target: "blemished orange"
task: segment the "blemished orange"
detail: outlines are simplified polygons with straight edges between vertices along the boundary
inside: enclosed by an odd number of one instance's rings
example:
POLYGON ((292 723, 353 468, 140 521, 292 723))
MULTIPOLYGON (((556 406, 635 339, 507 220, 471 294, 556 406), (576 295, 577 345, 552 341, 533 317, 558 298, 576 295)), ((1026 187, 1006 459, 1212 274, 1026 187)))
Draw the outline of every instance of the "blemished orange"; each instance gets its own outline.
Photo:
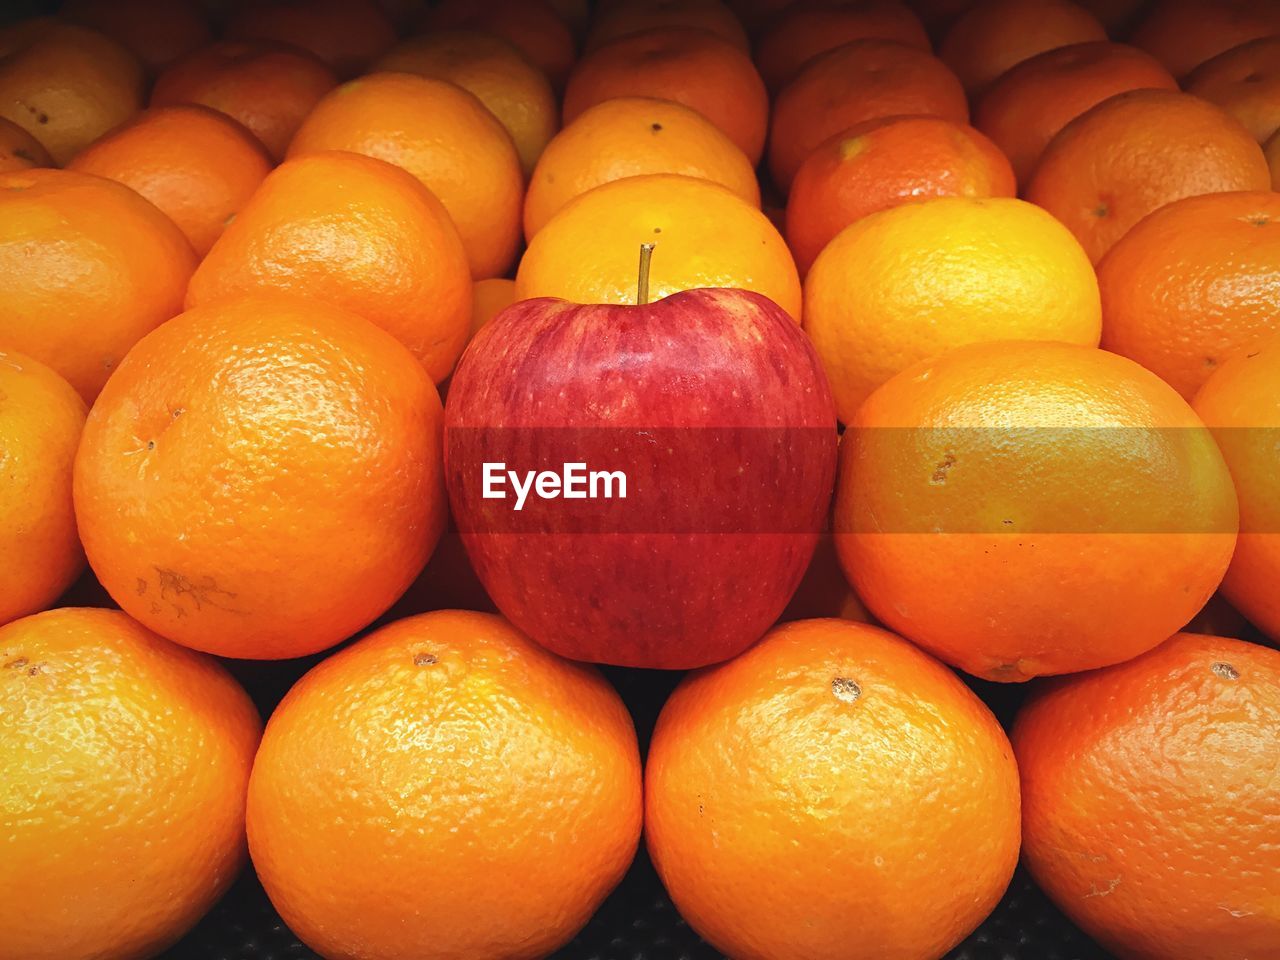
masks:
POLYGON ((9 120, 0 116, 0 174, 37 167, 45 167, 52 166, 52 159, 41 143, 25 129, 9 120))
POLYGON ((895 41, 861 40, 842 45, 813 58, 777 96, 771 121, 768 166, 776 185, 785 192, 807 156, 831 136, 865 121, 903 115, 929 115, 963 124, 968 122, 968 105, 963 88, 953 73, 936 56, 895 41))
POLYGON ((1214 433, 1233 477, 1240 505, 1241 529, 1236 549, 1222 586, 1222 592, 1249 620, 1273 640, 1280 642, 1280 594, 1275 587, 1280 580, 1280 473, 1277 469, 1276 439, 1280 432, 1280 334, 1225 361, 1201 387, 1192 404, 1198 414, 1214 433))
POLYGON ((396 42, 395 27, 374 0, 260 0, 260 2, 239 2, 227 22, 222 35, 229 40, 267 40, 289 44, 310 51, 332 68, 339 77, 346 78, 358 74, 396 42))
POLYGON ((98 30, 126 47, 152 72, 159 70, 176 60, 208 44, 213 38, 205 7, 194 0, 68 0, 58 8, 58 17, 98 30))
POLYGON ((601 45, 578 61, 567 83, 563 106, 563 119, 566 126, 593 105, 618 97, 648 97, 676 101, 702 114, 728 136, 745 153, 753 165, 762 157, 768 127, 769 101, 765 86, 749 57, 731 43, 709 31, 690 28, 661 28, 619 38, 601 45))
POLYGON ((180 311, 196 258, 184 235, 172 221, 134 191, 114 181, 64 170, 33 169, 0 174, 0 349, 19 351, 53 368, 91 403, 114 368, 139 338, 180 311))
POLYGON ((930 53, 931 46, 922 24, 907 6, 895 0, 855 0, 855 2, 799 2, 791 4, 776 17, 760 35, 755 54, 756 63, 767 86, 776 91, 785 85, 813 58, 831 49, 856 40, 875 39, 897 41, 930 53))
POLYGON ((193 103, 213 108, 244 125, 262 142, 274 160, 281 160, 293 135, 316 103, 339 82, 331 69, 311 53, 271 41, 224 41, 207 47, 167 68, 157 79, 149 101, 153 107, 193 103))
POLYGON ((6 802, 0 810, 0 956, 8 960, 83 960, 156 956, 194 925, 230 885, 245 860, 245 794, 261 726, 257 711, 244 691, 215 660, 163 641, 118 611, 68 608, 38 614, 0 627, 0 765, 5 771, 6 802))
POLYGON ((730 7, 720 0, 607 0, 598 6, 585 39, 584 48, 589 51, 609 41, 651 29, 675 27, 686 27, 709 30, 746 52, 750 51, 751 45, 744 26, 730 7))
POLYGON ((589 107, 550 142, 529 183, 524 202, 523 224, 526 238, 531 238, 568 202, 598 185, 637 175, 667 173, 699 177, 721 184, 755 207, 760 205, 760 191, 754 168, 743 152, 717 127, 697 112, 674 101, 620 96, 589 107))
POLYGON ((472 293, 472 309, 469 333, 472 336, 501 311, 516 301, 516 289, 514 280, 505 278, 490 278, 474 282, 472 293))
POLYGON ((865 400, 844 436, 833 523, 842 566, 868 608, 879 620, 954 666, 989 680, 1009 682, 1106 666, 1148 651, 1187 623, 1213 594, 1227 568, 1237 536, 1237 503, 1228 470, 1210 433, 1176 391, 1131 360, 1097 349, 1052 342, 1009 341, 966 345, 932 361, 908 367, 865 400))
POLYGON ((804 280, 804 325, 824 365, 841 422, 852 423, 862 402, 880 385, 916 362, 934 359, 964 344, 1003 340, 1050 340, 1097 347, 1101 330, 1101 310, 1096 276, 1080 245, 1062 225, 1034 205, 1012 198, 940 198, 896 207, 865 217, 840 232, 821 252, 804 280))
POLYGON ((193 309, 164 324, 137 344, 112 377, 90 413, 75 465, 74 494, 78 526, 90 565, 113 599, 140 622, 177 643, 220 655, 254 659, 295 657, 325 649, 367 625, 393 603, 425 565, 444 524, 445 507, 441 473, 442 406, 433 384, 411 352, 366 320, 315 300, 264 292, 193 309))
POLYGON ((640 244, 654 242, 649 288, 651 301, 683 290, 713 287, 749 289, 769 297, 799 322, 802 290, 794 262, 779 232, 763 213, 724 187, 707 180, 675 174, 649 174, 606 183, 568 202, 532 239, 516 274, 517 299, 556 297, 576 303, 636 303, 640 244))
POLYGON ((556 96, 546 75, 529 61, 518 49, 500 36, 472 29, 455 29, 417 36, 403 41, 378 60, 373 70, 412 73, 454 83, 475 95, 503 124, 516 146, 525 175, 530 175, 538 158, 559 127, 559 109, 556 96))
POLYGON ((1006 71, 1032 56, 1066 45, 1107 40, 1106 29, 1090 12, 1067 0, 980 0, 951 26, 939 48, 939 55, 956 74, 971 95, 978 95, 1006 71))
POLYGON ((360 153, 399 165, 417 177, 443 204, 457 227, 475 280, 507 274, 519 247, 524 181, 519 155, 507 130, 476 96, 450 82, 406 73, 374 73, 341 85, 320 101, 298 130, 286 153, 290 159, 325 151, 340 150, 360 153))
POLYGON ((422 25, 427 33, 453 28, 473 28, 500 36, 521 50, 528 59, 545 73, 557 89, 562 88, 577 56, 577 45, 572 32, 555 8, 544 0, 442 0, 427 7, 422 25))
POLYGON ((936 960, 963 939, 997 905, 1014 871, 1020 842, 1018 773, 1009 742, 990 711, 951 671, 901 638, 868 624, 821 618, 782 625, 733 661, 691 673, 666 702, 654 732, 646 769, 645 836, 654 863, 681 916, 713 946, 739 960, 802 956, 811 960, 936 960))
POLYGON ((1271 191, 1212 194, 1184 199, 1162 207, 1136 224, 1097 265, 1103 306, 1103 348, 1138 361, 1190 399, 1221 363, 1280 331, 1280 197, 1271 191))
POLYGON ((44 610, 56 601, 83 569, 84 559, 77 534, 71 496, 72 466, 88 408, 77 392, 51 369, 21 354, 0 349, 0 450, 4 451, 7 483, 0 487, 0 624, 44 610))
POLYGON ((1135 27, 1128 41, 1154 55, 1179 81, 1210 59, 1245 42, 1280 33, 1280 7, 1267 0, 1158 0, 1135 27))
POLYGON ((1272 960, 1280 956, 1280 918, 1277 914, 1275 877, 1280 874, 1280 795, 1274 785, 1280 763, 1280 652, 1238 640, 1182 633, 1143 656, 1122 665, 1045 685, 1018 714, 1011 735, 1022 777, 1025 860, 1040 885, 1069 917, 1116 956, 1144 960, 1191 957, 1272 960))
POLYGON ((1059 47, 1024 60, 995 80, 975 105, 973 125, 990 137, 1008 157, 1020 183, 1026 184, 1045 149, 1055 135, 1073 119, 1112 96, 1135 89, 1179 89, 1176 81, 1154 57, 1133 47, 1105 41, 1095 41, 1059 47))
POLYGON ((785 236, 803 275, 827 243, 848 225, 872 213, 905 203, 943 196, 982 197, 1013 197, 1017 186, 1009 161, 987 137, 967 125, 932 117, 900 117, 868 121, 834 135, 810 153, 798 170, 787 199, 785 236))
POLYGON ((1280 36, 1271 36, 1242 44, 1201 64, 1185 80, 1185 90, 1215 103, 1242 122, 1260 143, 1264 143, 1280 129, 1280 36))
POLYGON ((144 79, 142 64, 126 48, 95 30, 48 18, 35 18, 0 28, 0 116, 22 127, 35 137, 58 164, 64 164, 78 151, 137 112, 142 106, 144 79))
POLYGON ((1258 191, 1270 189, 1270 172, 1260 146, 1239 122, 1205 100, 1177 91, 1149 89, 1118 94, 1098 104, 1066 125, 1047 146, 1025 189, 1026 198, 1049 211, 1071 229, 1095 263, 1144 216, 1169 203, 1190 196, 1233 191, 1258 191))
POLYGON ((289 160, 272 172, 196 270, 188 288, 186 306, 196 307, 259 290, 275 290, 320 300, 360 316, 393 335, 415 355, 435 383, 447 378, 467 339, 471 307, 471 278, 463 245, 442 203, 412 175, 390 163, 358 154, 335 151, 289 160))
POLYGON ((133 120, 103 137, 75 156, 67 169, 115 180, 133 189, 167 215, 182 231, 198 256, 204 256, 272 169, 272 160, 259 140, 242 125, 223 114, 203 106, 185 105, 146 110, 133 120))
POLYGON ((542 958, 570 940, 622 878, 637 848, 643 816, 640 760, 633 723, 619 696, 594 668, 557 658, 493 614, 444 609, 394 622, 326 660, 302 677, 272 715, 254 765, 248 793, 248 843, 259 878, 290 929, 323 956, 374 956, 388 960, 453 960, 466 957, 542 958), (342 771, 343 789, 331 789, 334 771, 342 771))

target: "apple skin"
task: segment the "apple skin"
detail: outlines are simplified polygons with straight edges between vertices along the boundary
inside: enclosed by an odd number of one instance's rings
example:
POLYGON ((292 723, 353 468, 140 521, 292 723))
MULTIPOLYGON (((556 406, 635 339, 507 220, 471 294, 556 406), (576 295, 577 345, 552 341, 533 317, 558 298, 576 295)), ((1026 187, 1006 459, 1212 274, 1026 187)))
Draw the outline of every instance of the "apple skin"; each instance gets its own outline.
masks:
POLYGON ((445 473, 455 520, 476 572, 501 613, 551 651, 573 659, 631 667, 689 669, 731 658, 758 640, 779 617, 803 575, 825 521, 834 485, 837 439, 835 407, 819 359, 798 324, 770 299, 741 289, 689 290, 643 306, 581 305, 544 297, 514 304, 495 317, 468 346, 450 383, 445 418, 445 473), (522 472, 584 461, 589 469, 622 470, 628 477, 627 500, 530 500, 516 513, 511 500, 483 499, 482 464, 488 460, 522 472))

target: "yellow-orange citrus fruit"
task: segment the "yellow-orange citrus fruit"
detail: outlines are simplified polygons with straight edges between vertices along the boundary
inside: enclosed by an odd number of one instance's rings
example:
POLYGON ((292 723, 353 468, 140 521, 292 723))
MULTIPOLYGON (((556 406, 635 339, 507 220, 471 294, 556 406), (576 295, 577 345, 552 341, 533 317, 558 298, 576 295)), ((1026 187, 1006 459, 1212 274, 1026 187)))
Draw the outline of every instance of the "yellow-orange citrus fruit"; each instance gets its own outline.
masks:
POLYGON ((572 31, 553 6, 544 0, 438 0, 428 7, 422 20, 423 32, 430 33, 455 28, 475 29, 501 37, 521 50, 528 60, 544 72, 557 89, 562 89, 576 56, 576 43, 572 31))
POLYGON ((350 77, 365 69, 370 63, 395 43, 395 27, 374 0, 260 0, 252 3, 240 3, 225 25, 224 36, 230 40, 267 40, 285 43, 308 50, 325 62, 341 77, 350 77))
POLYGON ((514 280, 503 278, 490 278, 474 282, 473 287, 471 323, 469 333, 472 336, 495 316, 516 301, 516 289, 514 280))
POLYGON ((129 49, 151 71, 156 71, 208 44, 212 36, 206 8, 196 0, 75 0, 66 0, 58 9, 59 17, 98 30, 129 49))
POLYGON ((0 173, 29 169, 33 167, 45 167, 52 166, 52 159, 41 143, 25 129, 7 119, 0 117, 0 173))
POLYGON ((1185 85, 1187 91, 1217 104, 1245 125, 1258 142, 1265 142, 1280 129, 1280 35, 1272 35, 1235 47, 1201 64, 1187 77, 1185 85))
POLYGON ((1204 62, 1245 42, 1280 33, 1280 8, 1268 0, 1157 0, 1132 30, 1130 42, 1154 55, 1180 80, 1204 62))

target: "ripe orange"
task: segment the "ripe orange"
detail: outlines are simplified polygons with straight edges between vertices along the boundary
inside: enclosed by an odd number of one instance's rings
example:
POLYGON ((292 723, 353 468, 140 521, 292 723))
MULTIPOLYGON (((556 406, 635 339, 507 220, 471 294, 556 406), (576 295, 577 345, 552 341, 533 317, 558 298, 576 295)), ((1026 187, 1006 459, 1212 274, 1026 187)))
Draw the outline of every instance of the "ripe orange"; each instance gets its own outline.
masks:
POLYGON ((224 36, 230 40, 265 40, 282 42, 310 51, 331 67, 342 78, 358 74, 395 43, 395 27, 374 0, 241 0, 225 25, 224 36))
POLYGON ((139 338, 178 312, 196 260, 188 242, 171 220, 132 190, 113 181, 69 171, 36 169, 0 174, 0 349, 16 350, 52 367, 91 403, 114 368, 139 338))
POLYGON ((497 35, 518 48, 535 65, 545 73, 557 89, 562 89, 576 58, 576 43, 569 27, 552 6, 544 0, 440 0, 428 8, 422 22, 427 33, 453 28, 472 28, 497 35))
POLYGON ((56 163, 62 164, 99 136, 126 120, 140 109, 143 95, 143 71, 140 62, 120 44, 93 30, 48 18, 36 18, 0 28, 0 116, 24 128, 41 143, 56 163))
POLYGON ((728 663, 694 672, 672 693, 659 718, 647 761, 645 829, 649 852, 677 908, 692 927, 720 950, 740 960, 802 956, 811 960, 936 960, 962 939, 996 906, 1012 876, 1019 850, 1019 779, 1009 742, 988 709, 952 672, 902 639, 875 627, 842 620, 810 620, 779 626, 754 647, 728 663))
POLYGON ((934 117, 901 117, 867 121, 833 136, 809 153, 793 180, 786 207, 786 236, 801 272, 806 272, 826 244, 848 225, 872 213, 905 203, 941 196, 986 197, 1013 197, 1017 189, 1010 163, 993 143, 971 127, 934 117))
POLYGON ((261 724, 248 696, 215 660, 167 643, 117 611, 61 608, 0 627, 0 765, 5 771, 5 802, 0 808, 0 926, 6 931, 0 955, 27 960, 90 960, 95 957, 154 957, 175 941, 215 903, 235 877, 245 857, 245 795, 261 724))
POLYGON ((520 238, 523 179, 519 156, 508 132, 476 96, 451 83, 406 73, 375 73, 342 85, 322 99, 302 125, 286 153, 291 159, 323 151, 342 150, 360 153, 394 163, 414 174, 438 197, 454 221, 465 248, 474 279, 505 275, 514 259, 520 238))
POLYGON ((169 67, 158 77, 150 98, 152 107, 194 103, 213 108, 240 122, 260 139, 274 160, 279 161, 303 119, 323 96, 337 84, 337 78, 323 62, 307 52, 270 41, 227 41, 211 45, 169 67))
POLYGON ((72 466, 86 415, 86 404, 69 384, 49 368, 21 354, 0 350, 0 445, 6 467, 6 483, 0 487, 0 624, 46 609, 67 589, 83 569, 84 559, 77 534, 71 496, 72 466))
POLYGON ((1137 958, 1244 958, 1272 960, 1280 955, 1280 918, 1276 911, 1276 878, 1280 873, 1280 796, 1275 787, 1280 761, 1280 652, 1221 637, 1180 634, 1137 660, 1046 686, 1021 712, 1011 733, 1023 779, 1025 858, 1037 880, 1068 916, 1117 956, 1137 958))
POLYGON ((436 383, 448 376, 466 341, 471 309, 471 279, 462 243, 442 203, 410 174, 391 164, 363 155, 334 151, 286 161, 269 176, 194 273, 187 292, 187 307, 196 307, 259 290, 277 290, 320 300, 374 322, 410 349, 436 383))
POLYGON ((154 72, 208 44, 212 35, 205 8, 195 0, 67 0, 58 9, 61 18, 98 30, 129 49, 150 71, 154 72))
POLYGON ((1067 45, 1107 40, 1106 30, 1090 12, 1066 0, 980 0, 952 25, 939 49, 939 55, 955 72, 970 95, 979 94, 1009 69, 1035 55, 1067 45))
POLYGON ((995 80, 975 106, 974 125, 990 137, 1008 156, 1020 183, 1026 184, 1050 140, 1069 122, 1107 98, 1133 89, 1178 89, 1177 83, 1158 61, 1142 51, 1120 44, 1098 41, 1063 46, 1026 59, 995 80))
POLYGON ((1025 198, 1047 209, 1071 229, 1095 263, 1139 220, 1160 207, 1184 197, 1229 191, 1269 189, 1270 173, 1260 148, 1241 124, 1210 103, 1175 90, 1134 90, 1107 99, 1070 122, 1048 145, 1025 190, 1025 198))
POLYGON ((1231 472, 1240 503, 1241 531, 1234 556, 1222 585, 1222 592, 1252 622, 1274 640, 1280 640, 1280 593, 1274 588, 1280 580, 1280 473, 1276 468, 1276 439, 1280 424, 1280 337, 1274 336, 1257 346, 1238 354, 1220 366, 1195 395, 1194 410, 1213 431, 1231 472))
POLYGON ((1280 33, 1280 8, 1268 0, 1159 0, 1138 23, 1131 34, 1130 41, 1159 59, 1173 75, 1181 80, 1202 63, 1245 42, 1280 33))
POLYGON ((650 299, 655 300, 688 288, 723 287, 750 289, 770 298, 795 318, 800 319, 801 291, 796 268, 783 239, 764 214, 722 186, 703 179, 673 174, 653 174, 623 179, 599 186, 567 203, 532 239, 516 274, 517 299, 551 296, 577 303, 636 303, 639 244, 655 242, 650 280, 650 299))
POLYGON ((466 957, 541 958, 567 943, 624 875, 637 847, 642 821, 641 768, 633 724, 619 696, 593 668, 556 658, 495 615, 446 609, 394 622, 323 662, 297 683, 271 717, 249 782, 248 838, 255 867, 271 899, 291 929, 324 956, 374 956, 390 960, 447 960, 466 957))
POLYGON ((1184 199, 1163 207, 1143 219, 1116 244, 1097 266, 1103 301, 1103 348, 1142 363, 1190 400, 1222 361, 1280 331, 1280 196, 1268 191, 1214 194, 1184 199))
POLYGON ((472 336, 501 311, 516 301, 516 289, 514 280, 503 278, 492 278, 477 281, 473 284, 472 309, 469 336, 472 336))
POLYGON ((768 165, 776 185, 786 192, 805 157, 831 136, 865 121, 903 115, 930 115, 960 123, 968 122, 968 107, 962 87, 950 70, 933 55, 894 41, 865 40, 842 45, 813 58, 776 98, 771 126, 768 165))
POLYGON ((833 525, 842 564, 863 601, 880 620, 953 665, 990 680, 1015 681, 1106 666, 1148 651, 1190 620, 1214 592, 1226 569, 1236 540, 1237 506, 1228 470, 1208 431, 1177 392, 1134 362, 1103 351, 1068 344, 1005 341, 962 346, 938 360, 909 367, 870 395, 844 435, 833 525))
POLYGON ((5 173, 39 167, 52 166, 52 160, 43 146, 28 131, 9 120, 0 117, 0 173, 5 173))
POLYGON ((964 344, 1001 340, 1052 340, 1096 347, 1100 336, 1101 312, 1097 282, 1089 261, 1072 235, 1049 215, 1021 199, 941 198, 897 207, 861 219, 838 234, 816 259, 805 280, 804 324, 826 369, 841 422, 853 423, 860 405, 872 391, 911 364, 937 358, 964 344))
POLYGON ((1245 125, 1259 142, 1265 142, 1280 129, 1280 36, 1271 36, 1242 44, 1203 63, 1188 76, 1186 82, 1187 91, 1217 104, 1245 125))
POLYGON ((261 659, 299 656, 327 648, 368 624, 394 601, 424 566, 443 526, 445 511, 441 474, 441 406, 434 387, 416 359, 392 337, 362 319, 321 302, 272 293, 225 301, 187 311, 143 339, 118 368, 90 414, 75 466, 75 511, 90 564, 114 600, 144 624, 178 643, 226 656, 261 659))
POLYGON ((746 53, 710 31, 687 28, 662 28, 622 37, 604 44, 587 54, 574 68, 564 93, 563 118, 567 126, 591 106, 618 97, 645 97, 673 100, 702 114, 728 136, 745 153, 753 165, 761 158, 768 125, 768 96, 763 83, 746 53))
POLYGON ((559 127, 559 110, 555 94, 547 77, 514 46, 499 36, 477 30, 455 29, 413 37, 394 47, 375 64, 374 70, 406 72, 451 82, 471 92, 501 121, 515 144, 526 176, 530 174, 539 156, 559 127))
POLYGON ((271 169, 273 163, 260 142, 239 123, 206 106, 187 105, 147 110, 134 120, 102 138, 76 156, 67 168, 114 180, 134 189, 172 219, 185 235, 198 256, 205 256, 225 227, 249 199, 271 169))
POLYGON ((717 182, 757 208, 761 200, 754 168, 746 156, 721 130, 695 111, 673 101, 648 98, 622 97, 607 100, 588 108, 550 142, 529 183, 524 205, 524 233, 530 239, 568 202, 599 185, 632 176, 660 173, 684 174, 717 182))

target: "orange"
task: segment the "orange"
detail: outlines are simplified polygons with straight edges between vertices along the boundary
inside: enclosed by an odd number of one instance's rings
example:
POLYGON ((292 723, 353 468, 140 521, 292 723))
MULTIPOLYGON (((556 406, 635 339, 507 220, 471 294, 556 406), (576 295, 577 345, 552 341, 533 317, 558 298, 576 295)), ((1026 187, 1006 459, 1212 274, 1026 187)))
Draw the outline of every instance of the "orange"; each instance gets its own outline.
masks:
POLYGON ((0 174, 37 167, 47 167, 52 165, 52 160, 43 146, 28 131, 9 120, 0 117, 0 174))
POLYGON ((976 104, 973 124, 994 140, 1009 158, 1020 183, 1026 184, 1050 140, 1072 120, 1112 96, 1135 89, 1178 89, 1177 83, 1157 60, 1136 48, 1104 41, 1066 45, 1026 59, 995 80, 976 104))
POLYGON ((642 822, 641 768, 633 722, 617 694, 595 669, 554 657, 495 615, 446 609, 394 622, 321 663, 298 682, 271 717, 249 782, 248 841, 258 876, 290 929, 323 956, 374 956, 388 960, 451 960, 455 958, 542 958, 571 939, 623 876, 636 850, 642 822))
POLYGON ((117 611, 61 608, 0 627, 0 768, 4 768, 4 804, 0 806, 0 925, 5 931, 0 956, 8 960, 81 960, 155 956, 175 941, 216 902, 235 877, 245 857, 245 793, 261 726, 255 707, 241 688, 215 660, 169 644, 117 611))
POLYGON ((268 40, 291 44, 311 52, 327 64, 341 77, 350 77, 360 72, 395 43, 396 35, 392 23, 374 0, 259 0, 252 2, 240 2, 225 26, 224 37, 229 40, 268 40))
POLYGON ((1009 69, 1037 54, 1071 44, 1107 40, 1106 30, 1090 12, 1066 0, 980 0, 951 26, 939 49, 939 55, 954 71, 970 94, 978 94, 1009 69))
POLYGON ((848 225, 872 213, 905 203, 941 196, 1012 197, 1017 191, 1010 163, 993 143, 970 126, 932 117, 898 117, 867 121, 834 135, 811 152, 800 167, 792 183, 786 206, 786 237, 802 273, 807 271, 826 244, 848 225))
POLYGON ((1271 137, 1266 144, 1264 149, 1265 157, 1269 166, 1273 190, 1280 191, 1280 130, 1277 134, 1271 137))
POLYGON ((1219 105, 1246 126, 1260 143, 1267 141, 1280 127, 1280 36, 1271 36, 1242 44, 1203 63, 1188 76, 1185 84, 1187 91, 1219 105))
POLYGON ((172 221, 131 189, 110 180, 69 171, 36 169, 0 174, 0 349, 16 350, 52 367, 91 403, 114 368, 139 338, 178 312, 196 260, 188 242, 172 221))
POLYGON ((261 142, 237 122, 210 108, 187 105, 149 110, 99 140, 75 157, 67 169, 115 180, 135 190, 172 219, 182 231, 199 257, 207 253, 224 229, 258 187, 273 165, 261 142))
POLYGON ((0 116, 20 126, 37 139, 59 165, 66 162, 83 147, 136 113, 141 107, 143 92, 143 71, 140 62, 120 44, 95 31, 49 18, 36 18, 0 28, 0 116))
POLYGON ((447 377, 466 342, 471 308, 471 279, 462 243, 442 203, 409 173, 383 161, 353 153, 327 152, 287 161, 273 172, 232 223, 193 275, 187 294, 187 307, 196 307, 257 290, 277 290, 320 300, 374 322, 410 349, 436 383, 447 377))
POLYGON ((322 97, 338 83, 335 74, 312 54, 269 41, 227 41, 211 45, 169 67, 158 77, 151 96, 152 107, 194 103, 213 108, 237 120, 257 136, 275 160, 279 161, 302 120, 322 97))
POLYGON ((755 56, 757 66, 770 90, 779 90, 817 55, 852 41, 869 39, 892 40, 929 52, 931 47, 923 26, 909 8, 896 0, 851 0, 845 2, 818 2, 811 1, 791 3, 761 34, 755 56))
POLYGON ((743 288, 767 296, 796 319, 800 319, 801 291, 795 265, 780 234, 763 213, 720 185, 698 178, 672 174, 652 174, 622 179, 596 187, 566 204, 532 239, 516 274, 517 300, 548 296, 576 303, 636 303, 639 244, 655 242, 650 279, 651 301, 683 290, 712 287, 743 288))
POLYGON ((599 185, 636 175, 666 173, 699 177, 721 184, 755 207, 760 205, 760 192, 754 168, 743 152, 717 127, 695 111, 673 101, 633 97, 608 99, 587 109, 552 140, 531 177, 524 203, 524 233, 530 239, 568 202, 599 185))
POLYGON ((909 367, 871 394, 850 424, 843 443, 833 524, 842 565, 869 610, 883 622, 954 666, 989 680, 1012 681, 1102 667, 1148 651, 1189 621, 1215 591, 1228 565, 1236 539, 1237 505, 1227 468, 1207 429, 1176 391, 1130 360, 1099 350, 1061 343, 1010 341, 965 345, 936 360, 909 367))
POLYGON ((535 65, 544 72, 558 89, 562 88, 576 58, 576 43, 569 27, 552 6, 544 0, 441 0, 429 7, 422 21, 426 33, 452 28, 471 28, 491 33, 504 39, 516 47, 535 65))
POLYGON ((406 73, 374 73, 342 85, 325 97, 307 118, 290 145, 287 156, 293 158, 324 151, 342 150, 360 153, 397 164, 416 176, 438 197, 455 222, 475 279, 504 275, 514 260, 520 237, 523 179, 519 156, 507 130, 476 96, 451 83, 406 73))
POLYGON ((1133 227, 1099 263, 1098 272, 1103 301, 1103 348, 1142 363, 1190 400, 1222 361, 1280 331, 1280 196, 1268 191, 1214 194, 1184 199, 1160 208, 1133 227))
POLYGON ((1280 8, 1267 0, 1159 0, 1139 22, 1131 33, 1130 42, 1158 58, 1174 76, 1181 79, 1204 62, 1245 42, 1280 33, 1280 8))
POLYGON ((930 115, 960 123, 968 122, 968 106, 960 82, 941 61, 926 52, 893 41, 865 40, 845 44, 813 58, 777 96, 771 123, 768 165, 776 185, 786 192, 804 159, 827 139, 844 130, 870 120, 906 115, 930 115))
POLYGON ((1280 652, 1232 639, 1181 633, 1137 660, 1047 686, 1022 709, 1011 734, 1023 780, 1025 858, 1035 878, 1066 914, 1117 956, 1132 958, 1244 958, 1270 960, 1280 957, 1280 917, 1276 910, 1276 876, 1280 874, 1280 796, 1275 787, 1280 761, 1280 652))
POLYGON ((559 127, 559 110, 555 94, 546 76, 515 47, 499 36, 475 30, 458 29, 441 31, 408 39, 384 55, 375 65, 374 70, 413 73, 451 82, 471 92, 501 121, 515 144, 526 176, 530 174, 539 156, 559 127))
POLYGON ((768 94, 749 57, 731 43, 709 31, 690 28, 662 28, 622 37, 604 44, 587 54, 575 67, 564 92, 563 119, 566 126, 593 105, 618 97, 648 97, 676 101, 702 114, 730 138, 755 165, 763 151, 768 121, 768 94))
POLYGON ((72 466, 86 414, 86 405, 72 387, 48 367, 18 353, 0 350, 0 448, 3 452, 7 481, 0 489, 0 625, 50 607, 78 576, 85 563, 76 530, 71 494, 72 466))
POLYGON ((804 323, 827 372, 841 422, 852 423, 860 405, 872 391, 904 369, 920 361, 935 359, 964 344, 1001 340, 1052 340, 1096 347, 1102 326, 1098 287, 1090 262, 1070 233, 1046 213, 1019 199, 942 198, 900 206, 868 216, 840 232, 820 254, 805 279, 804 323))
POLYGON ((1280 580, 1280 475, 1277 469, 1276 439, 1280 424, 1280 338, 1273 336, 1262 344, 1238 354, 1221 365, 1200 389, 1193 402, 1197 413, 1214 432, 1233 477, 1240 505, 1241 531, 1235 553, 1222 585, 1222 592, 1249 620, 1274 640, 1280 640, 1280 595, 1274 587, 1280 580))
POLYGON ((1201 99, 1176 91, 1147 89, 1118 94, 1100 103, 1069 123, 1050 142, 1024 191, 1027 199, 1047 209, 1071 229, 1095 263, 1138 221, 1158 208, 1184 197, 1231 191, 1269 189, 1270 173, 1261 149, 1242 125, 1217 107, 1201 99))
POLYGON ((208 44, 213 38, 204 7, 194 0, 68 0, 59 7, 59 17, 100 31, 129 49, 150 71, 154 72, 208 44))
POLYGON ((77 521, 90 565, 117 603, 151 629, 187 646, 232 657, 264 659, 298 656, 327 648, 367 625, 393 602, 422 569, 441 531, 445 513, 441 475, 441 405, 429 378, 409 351, 372 324, 321 302, 272 293, 249 296, 190 310, 154 331, 131 351, 92 408, 76 462, 74 488, 77 521))
POLYGON ((474 282, 472 290, 472 311, 469 335, 473 336, 477 332, 497 314, 516 301, 516 289, 514 280, 503 278, 491 278, 474 282))
POLYGON ((951 671, 899 637, 871 626, 840 620, 808 620, 780 626, 735 660, 690 674, 666 702, 655 729, 646 770, 645 833, 650 854, 679 912, 707 941, 737 960, 796 957, 812 960, 937 960, 989 915, 1005 891, 1017 861, 1019 845, 1019 776, 1008 740, 987 708, 951 671))
POLYGON ((605 0, 598 8, 586 37, 585 48, 590 51, 609 41, 651 29, 677 27, 686 27, 709 30, 745 52, 750 52, 750 42, 743 24, 729 6, 719 0, 605 0))

